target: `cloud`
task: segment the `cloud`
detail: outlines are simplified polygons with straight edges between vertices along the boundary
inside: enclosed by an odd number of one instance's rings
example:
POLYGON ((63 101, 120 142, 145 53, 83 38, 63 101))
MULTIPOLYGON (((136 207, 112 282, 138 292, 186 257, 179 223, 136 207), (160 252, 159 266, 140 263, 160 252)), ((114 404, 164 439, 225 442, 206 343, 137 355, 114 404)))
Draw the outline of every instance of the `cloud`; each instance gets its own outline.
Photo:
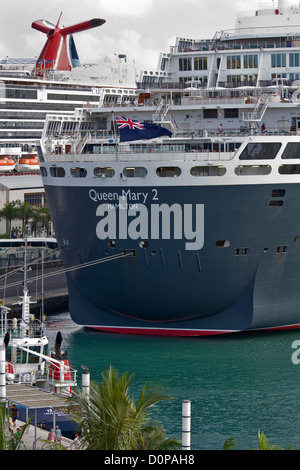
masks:
POLYGON ((155 0, 143 0, 139 1, 133 0, 122 0, 124 1, 116 0, 109 0, 111 1, 103 0, 99 0, 95 3, 98 5, 100 11, 104 14, 108 16, 127 17, 141 17, 147 15, 148 11, 156 4, 155 0))
POLYGON ((99 28, 79 33, 74 36, 81 62, 93 62, 107 55, 114 56, 114 54, 125 53, 141 69, 156 68, 160 52, 169 52, 170 46, 174 45, 176 36, 197 39, 212 38, 217 30, 234 28, 236 13, 242 10, 253 10, 256 6, 251 0, 211 0, 207 2, 203 0, 142 0, 138 2, 134 0, 53 0, 49 2, 45 0, 26 0, 26 8, 23 0, 10 0, 5 6, 0 17, 0 55, 12 57, 33 57, 39 55, 47 37, 39 32, 31 29, 31 23, 38 19, 45 19, 55 24, 62 10, 61 25, 68 26, 93 18, 102 18, 106 20, 105 24, 99 28))

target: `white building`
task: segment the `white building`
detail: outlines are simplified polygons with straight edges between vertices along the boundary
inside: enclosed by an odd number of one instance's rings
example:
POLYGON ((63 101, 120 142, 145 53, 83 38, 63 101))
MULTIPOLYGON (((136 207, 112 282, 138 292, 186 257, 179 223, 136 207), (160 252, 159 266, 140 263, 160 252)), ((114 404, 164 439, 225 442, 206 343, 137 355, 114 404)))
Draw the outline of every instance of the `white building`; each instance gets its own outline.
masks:
MULTIPOLYGON (((42 181, 40 175, 18 175, 16 176, 10 175, 0 177, 0 209, 4 208, 4 204, 14 201, 19 200, 22 202, 27 202, 31 205, 37 207, 45 206, 45 193, 42 181)), ((8 223, 5 218, 0 221, 0 234, 8 233, 8 223)), ((12 227, 21 227, 21 221, 16 220, 12 222, 12 227)))

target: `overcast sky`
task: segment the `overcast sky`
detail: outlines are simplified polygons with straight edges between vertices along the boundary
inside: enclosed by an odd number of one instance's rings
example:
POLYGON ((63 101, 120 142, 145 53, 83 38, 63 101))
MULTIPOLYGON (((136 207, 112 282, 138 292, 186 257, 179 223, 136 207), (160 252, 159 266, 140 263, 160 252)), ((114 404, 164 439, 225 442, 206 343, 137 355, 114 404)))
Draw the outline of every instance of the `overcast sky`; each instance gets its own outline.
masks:
POLYGON ((156 68, 159 52, 169 52, 169 47, 173 45, 177 36, 198 39, 212 38, 217 30, 234 28, 237 11, 254 10, 259 2, 254 0, 129 0, 7 0, 3 3, 0 18, 0 57, 38 57, 47 36, 31 28, 32 22, 39 19, 46 19, 55 25, 62 10, 61 26, 70 26, 94 18, 102 18, 107 21, 104 25, 93 30, 82 32, 75 35, 75 40, 81 63, 92 62, 101 63, 105 56, 112 57, 116 54, 127 54, 128 62, 134 62, 138 69, 156 68))

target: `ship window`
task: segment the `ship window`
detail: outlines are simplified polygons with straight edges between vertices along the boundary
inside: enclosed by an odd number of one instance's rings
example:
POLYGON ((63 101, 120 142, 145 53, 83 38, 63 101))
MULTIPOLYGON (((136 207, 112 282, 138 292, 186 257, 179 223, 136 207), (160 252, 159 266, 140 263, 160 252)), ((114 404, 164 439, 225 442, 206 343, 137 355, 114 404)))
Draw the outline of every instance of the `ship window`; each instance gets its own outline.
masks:
POLYGON ((293 159, 300 158, 300 143, 298 142, 294 142, 296 143, 288 143, 282 155, 282 159, 293 159))
POLYGON ((269 175, 271 172, 271 166, 269 165, 240 165, 235 168, 235 174, 239 176, 244 176, 255 175, 259 176, 260 175, 269 175))
POLYGON ((115 174, 115 173, 114 169, 109 167, 105 167, 101 168, 98 167, 94 169, 94 174, 96 177, 109 178, 113 177, 115 174))
POLYGON ((226 118, 238 118, 239 116, 239 112, 238 108, 230 108, 223 110, 225 111, 224 116, 226 118))
POLYGON ((262 143, 256 142, 258 143, 249 143, 246 147, 242 152, 239 158, 241 160, 252 160, 263 159, 261 160, 270 159, 275 159, 276 156, 281 147, 282 143, 274 143, 270 142, 266 143, 262 143))
POLYGON ((181 169, 178 167, 161 167, 157 168, 156 172, 159 177, 177 177, 181 175, 181 169))
POLYGON ((295 244, 296 243, 300 243, 300 236, 296 236, 294 239, 295 244))
POLYGON ((79 178, 83 178, 87 176, 87 172, 85 168, 79 167, 75 167, 71 168, 71 175, 74 177, 79 178))
POLYGON ((218 110, 216 109, 204 109, 203 112, 203 118, 206 119, 216 119, 218 116, 218 110))
POLYGON ((147 169, 143 167, 126 167, 128 168, 124 168, 123 173, 125 177, 146 177, 148 172, 147 173, 147 169))
POLYGON ((300 174, 300 165, 294 165, 290 164, 292 165, 281 165, 278 170, 280 175, 296 174, 300 174))
POLYGON ((64 177, 65 175, 65 169, 61 167, 51 167, 50 169, 50 173, 52 177, 64 177))
POLYGON ((281 53, 277 54, 271 54, 271 64, 272 68, 282 67, 286 67, 286 54, 282 54, 281 53))
POLYGON ((230 241, 228 240, 218 240, 215 244, 216 247, 221 248, 226 248, 230 246, 230 241))
POLYGON ((194 60, 194 70, 207 70, 207 57, 195 57, 194 60))
POLYGON ((179 71, 191 71, 192 69, 192 58, 188 57, 190 58, 179 58, 179 71))
POLYGON ((47 177, 47 169, 44 167, 40 167, 40 171, 42 176, 47 177))
POLYGON ((221 176, 225 175, 226 171, 226 168, 222 166, 199 166, 191 168, 190 172, 192 176, 198 177, 205 176, 221 176))

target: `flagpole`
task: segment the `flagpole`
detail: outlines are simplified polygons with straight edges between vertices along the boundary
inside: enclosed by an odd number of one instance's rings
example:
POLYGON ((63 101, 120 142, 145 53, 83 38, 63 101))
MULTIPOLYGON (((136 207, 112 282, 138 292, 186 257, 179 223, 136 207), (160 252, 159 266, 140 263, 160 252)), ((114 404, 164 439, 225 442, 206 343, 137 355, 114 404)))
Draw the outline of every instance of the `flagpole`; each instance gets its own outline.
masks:
POLYGON ((113 127, 113 131, 115 138, 117 135, 117 128, 115 116, 113 111, 110 113, 112 113, 113 127))

